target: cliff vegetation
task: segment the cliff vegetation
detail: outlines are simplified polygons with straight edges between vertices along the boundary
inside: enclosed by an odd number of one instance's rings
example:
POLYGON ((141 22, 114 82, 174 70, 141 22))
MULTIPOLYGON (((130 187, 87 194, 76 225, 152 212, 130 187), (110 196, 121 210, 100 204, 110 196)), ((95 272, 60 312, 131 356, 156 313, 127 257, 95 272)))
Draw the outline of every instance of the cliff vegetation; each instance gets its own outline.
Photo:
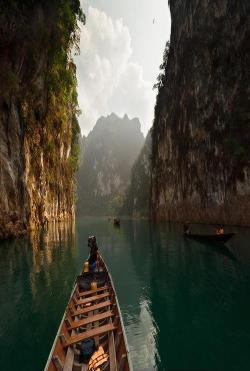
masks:
POLYGON ((21 1, 11 0, 0 5, 0 103, 0 159, 1 163, 0 174, 1 187, 0 204, 0 237, 6 237, 23 233, 29 228, 35 228, 52 220, 72 220, 74 216, 74 175, 78 165, 79 150, 78 143, 79 128, 77 117, 79 113, 76 88, 77 83, 75 66, 72 59, 71 51, 78 48, 79 36, 78 21, 86 22, 78 0, 55 0, 49 1, 27 0, 21 1))
POLYGON ((153 218, 174 221, 184 221, 246 225, 250 225, 250 101, 250 76, 249 72, 250 54, 250 28, 249 24, 250 4, 248 0, 237 2, 230 0, 222 0, 218 2, 210 0, 187 0, 179 1, 169 0, 172 19, 170 46, 166 51, 163 72, 158 81, 158 92, 152 136, 152 173, 151 214, 153 218))

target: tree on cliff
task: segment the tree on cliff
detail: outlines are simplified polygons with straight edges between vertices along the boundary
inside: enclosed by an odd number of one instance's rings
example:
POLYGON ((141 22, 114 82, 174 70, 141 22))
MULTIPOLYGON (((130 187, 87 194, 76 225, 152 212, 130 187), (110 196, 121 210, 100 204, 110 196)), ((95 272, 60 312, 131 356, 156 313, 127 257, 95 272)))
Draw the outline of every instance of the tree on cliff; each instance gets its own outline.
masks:
POLYGON ((160 72, 157 78, 157 82, 154 84, 153 89, 157 89, 159 90, 165 83, 167 79, 167 65, 169 54, 170 43, 171 42, 167 41, 164 51, 163 56, 163 61, 161 65, 159 66, 160 70, 160 72))

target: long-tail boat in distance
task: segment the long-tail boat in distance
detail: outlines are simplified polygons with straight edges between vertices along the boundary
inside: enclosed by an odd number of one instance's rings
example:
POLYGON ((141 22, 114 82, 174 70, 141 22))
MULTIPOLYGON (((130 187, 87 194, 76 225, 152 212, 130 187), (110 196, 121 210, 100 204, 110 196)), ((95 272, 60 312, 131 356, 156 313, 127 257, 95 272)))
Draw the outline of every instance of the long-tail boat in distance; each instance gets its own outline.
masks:
POLYGON ((120 227, 120 219, 117 217, 116 216, 113 220, 113 222, 114 226, 119 227, 120 227))
POLYGON ((201 242, 205 242, 218 243, 223 244, 230 240, 235 234, 235 233, 214 234, 202 235, 204 234, 194 234, 186 232, 184 232, 184 236, 188 238, 196 240, 201 242))
POLYGON ((83 272, 77 277, 67 306, 51 350, 47 363, 45 367, 45 371, 127 371, 131 371, 132 369, 126 337, 119 305, 111 276, 101 256, 99 256, 97 267, 92 273, 88 269, 88 262, 85 263, 83 272))

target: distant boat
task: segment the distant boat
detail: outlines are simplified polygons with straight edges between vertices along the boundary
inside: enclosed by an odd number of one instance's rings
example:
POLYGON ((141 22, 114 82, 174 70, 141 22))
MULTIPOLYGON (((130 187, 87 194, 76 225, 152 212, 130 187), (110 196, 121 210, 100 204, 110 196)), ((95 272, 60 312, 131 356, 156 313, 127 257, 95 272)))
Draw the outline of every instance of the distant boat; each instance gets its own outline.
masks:
POLYGON ((113 219, 113 222, 114 226, 120 226, 120 219, 116 217, 113 219))
POLYGON ((205 235, 201 234, 195 234, 184 232, 184 236, 188 238, 203 242, 221 243, 223 244, 230 240, 235 234, 235 233, 214 234, 205 235))
POLYGON ((53 371, 64 370, 71 371, 75 370, 84 371, 94 371, 98 370, 115 371, 119 370, 128 371, 132 371, 127 342, 119 305, 111 276, 101 256, 99 256, 99 268, 93 272, 85 271, 77 277, 64 315, 50 353, 45 369, 45 371, 53 371))

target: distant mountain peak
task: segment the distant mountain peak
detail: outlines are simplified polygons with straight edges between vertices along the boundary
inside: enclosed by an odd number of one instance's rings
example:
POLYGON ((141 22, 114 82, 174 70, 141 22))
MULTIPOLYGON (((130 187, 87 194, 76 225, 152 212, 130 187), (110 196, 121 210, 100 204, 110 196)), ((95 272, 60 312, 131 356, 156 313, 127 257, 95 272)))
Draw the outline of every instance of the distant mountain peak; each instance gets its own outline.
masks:
POLYGON ((106 118, 109 119, 107 118, 114 119, 119 119, 119 116, 113 112, 109 115, 108 114, 106 118))
POLYGON ((120 208, 127 188, 130 182, 130 177, 131 169, 141 150, 145 140, 143 134, 140 129, 140 123, 138 118, 130 119, 126 113, 122 119, 113 112, 109 116, 100 118, 86 139, 84 146, 84 159, 80 167, 78 175, 78 211, 89 215, 108 214, 110 215, 120 208))

